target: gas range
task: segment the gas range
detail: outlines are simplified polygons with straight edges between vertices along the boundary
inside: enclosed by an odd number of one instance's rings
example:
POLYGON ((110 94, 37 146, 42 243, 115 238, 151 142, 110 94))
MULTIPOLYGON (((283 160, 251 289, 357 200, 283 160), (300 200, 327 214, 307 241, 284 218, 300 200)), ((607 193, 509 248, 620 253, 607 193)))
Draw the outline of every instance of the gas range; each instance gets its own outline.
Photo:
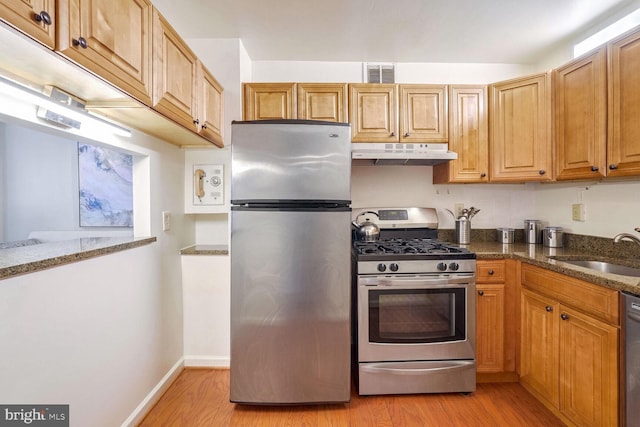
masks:
POLYGON ((475 277, 476 255, 465 247, 437 240, 438 218, 434 208, 365 208, 354 210, 352 217, 355 222, 352 256, 353 268, 353 329, 357 364, 354 369, 359 395, 458 392, 473 392, 476 386, 475 344, 476 292, 475 277), (372 237, 367 234, 377 235, 377 241, 358 241, 372 237))

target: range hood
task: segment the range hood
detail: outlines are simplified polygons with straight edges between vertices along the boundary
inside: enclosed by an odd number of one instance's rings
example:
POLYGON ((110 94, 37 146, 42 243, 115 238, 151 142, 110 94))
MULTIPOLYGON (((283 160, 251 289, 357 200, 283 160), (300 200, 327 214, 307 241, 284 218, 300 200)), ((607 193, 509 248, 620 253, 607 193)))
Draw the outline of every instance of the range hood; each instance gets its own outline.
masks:
POLYGON ((372 160, 375 165, 434 165, 457 159, 458 157, 457 153, 448 150, 448 144, 444 143, 352 143, 352 159, 367 159, 372 160))

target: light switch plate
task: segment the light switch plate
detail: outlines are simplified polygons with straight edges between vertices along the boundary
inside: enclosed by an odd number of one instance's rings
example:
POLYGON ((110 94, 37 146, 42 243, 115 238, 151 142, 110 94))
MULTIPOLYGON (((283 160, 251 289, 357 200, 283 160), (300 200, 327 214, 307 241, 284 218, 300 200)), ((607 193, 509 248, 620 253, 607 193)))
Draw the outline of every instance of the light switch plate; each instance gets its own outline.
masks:
POLYGON ((171 213, 167 211, 163 211, 162 214, 162 230, 165 231, 169 231, 171 228, 171 213))
POLYGON ((575 221, 579 221, 584 222, 586 214, 584 204, 580 203, 581 204, 573 204, 572 207, 572 219, 575 221))

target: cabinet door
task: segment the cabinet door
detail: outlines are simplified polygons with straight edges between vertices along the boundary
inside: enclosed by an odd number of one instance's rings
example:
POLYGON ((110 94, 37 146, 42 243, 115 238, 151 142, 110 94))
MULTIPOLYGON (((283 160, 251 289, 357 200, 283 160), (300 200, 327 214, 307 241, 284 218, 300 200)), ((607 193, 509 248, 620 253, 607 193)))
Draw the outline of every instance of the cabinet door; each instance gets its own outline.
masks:
POLYGON ((550 118, 551 106, 551 73, 546 73, 499 83, 491 85, 491 107, 490 118, 491 136, 490 155, 491 163, 490 180, 495 182, 548 181, 553 179, 552 160, 551 122, 550 118))
POLYGON ((197 57, 158 11, 154 9, 153 19, 154 43, 154 63, 153 67, 154 83, 153 108, 172 120, 193 131, 197 131, 195 120, 197 107, 196 98, 197 57))
POLYGON ((558 348, 559 322, 558 317, 559 304, 550 299, 523 289, 521 297, 521 323, 520 380, 541 396, 550 402, 553 406, 558 407, 559 352, 558 348))
POLYGON ((401 121, 400 142, 448 142, 448 91, 447 86, 415 85, 399 85, 400 101, 400 115, 401 121))
POLYGON ((609 44, 609 73, 608 86, 609 90, 608 141, 607 161, 609 165, 608 176, 629 176, 640 175, 640 108, 640 72, 640 31, 636 30, 617 39, 609 44))
POLYGON ((198 61, 198 71, 197 80, 199 89, 198 92, 198 105, 196 123, 199 134, 219 146, 223 147, 223 88, 206 68, 198 61))
POLYGON ((449 118, 450 122, 449 129, 449 149, 458 153, 458 159, 443 163, 434 166, 433 179, 434 184, 449 183, 477 183, 488 182, 488 171, 489 167, 488 156, 489 152, 486 86, 451 86, 449 100, 449 118))
POLYGON ((244 83, 244 97, 243 120, 265 120, 296 119, 296 87, 295 83, 244 83))
POLYGON ((555 93, 556 175, 557 180, 580 179, 598 179, 604 177, 606 173, 606 61, 606 50, 604 47, 587 56, 577 59, 554 71, 555 93))
POLYGON ((62 54, 86 68, 147 105, 151 105, 151 51, 152 47, 151 32, 152 8, 149 0, 112 0, 108 1, 90 0, 58 0, 59 7, 58 38, 58 49, 62 54))
POLYGON ((618 329, 567 307, 561 306, 560 337, 560 393, 559 406, 560 412, 578 425, 589 426, 618 426, 618 358, 617 351, 619 343, 618 329))
POLYGON ((481 373, 486 372, 500 372, 504 371, 504 331, 505 309, 504 303, 505 297, 504 285, 477 284, 476 315, 476 354, 477 372, 481 373))
POLYGON ((302 83, 297 83, 297 100, 298 110, 297 115, 298 119, 330 121, 331 122, 348 122, 348 99, 347 84, 302 83))
POLYGON ((0 19, 6 22, 52 49, 56 48, 55 47, 56 13, 55 0, 0 0, 0 19))
POLYGON ((395 84, 349 84, 350 121, 352 130, 352 142, 398 142, 397 117, 398 113, 397 102, 397 92, 395 84))

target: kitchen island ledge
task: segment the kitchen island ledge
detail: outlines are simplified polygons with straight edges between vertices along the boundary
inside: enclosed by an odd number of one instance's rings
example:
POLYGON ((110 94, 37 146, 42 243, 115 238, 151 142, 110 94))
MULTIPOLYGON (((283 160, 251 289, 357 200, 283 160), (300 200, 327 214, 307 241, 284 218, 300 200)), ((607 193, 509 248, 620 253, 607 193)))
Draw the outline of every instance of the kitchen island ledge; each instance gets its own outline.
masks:
POLYGON ((82 238, 58 241, 53 241, 9 248, 0 250, 0 280, 24 274, 31 273, 58 266, 138 247, 152 243, 156 241, 156 237, 87 237, 82 238))

